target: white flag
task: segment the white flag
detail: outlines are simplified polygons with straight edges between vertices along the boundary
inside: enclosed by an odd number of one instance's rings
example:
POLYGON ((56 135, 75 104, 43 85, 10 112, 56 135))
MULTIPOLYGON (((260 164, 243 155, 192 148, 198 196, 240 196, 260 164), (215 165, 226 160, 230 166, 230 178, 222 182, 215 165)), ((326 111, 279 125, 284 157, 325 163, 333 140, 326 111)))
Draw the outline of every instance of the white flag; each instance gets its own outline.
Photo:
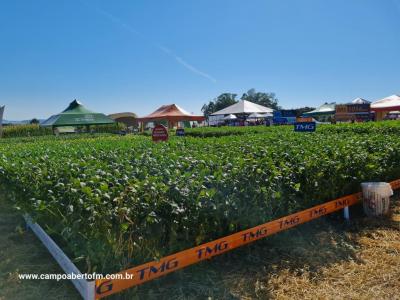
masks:
POLYGON ((2 127, 3 115, 5 106, 0 106, 0 139, 2 136, 2 127))

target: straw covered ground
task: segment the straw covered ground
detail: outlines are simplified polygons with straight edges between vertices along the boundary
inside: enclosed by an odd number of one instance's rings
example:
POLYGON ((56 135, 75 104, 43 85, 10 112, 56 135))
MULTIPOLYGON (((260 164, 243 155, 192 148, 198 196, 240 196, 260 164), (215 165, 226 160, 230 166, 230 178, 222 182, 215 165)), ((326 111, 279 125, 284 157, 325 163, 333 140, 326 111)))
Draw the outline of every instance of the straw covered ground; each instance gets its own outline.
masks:
MULTIPOLYGON (((352 222, 345 224, 339 215, 330 216, 298 227, 243 248, 173 274, 109 299, 307 299, 399 299, 400 281, 400 202, 397 196, 397 201, 392 201, 392 214, 389 218, 375 219, 364 218, 357 208, 352 209, 352 222)), ((24 230, 22 218, 10 206, 4 199, 0 199, 0 300, 17 299, 41 299, 44 295, 48 299, 80 299, 70 282, 34 281, 22 281, 18 279, 18 273, 58 273, 60 269, 32 234, 24 230)))

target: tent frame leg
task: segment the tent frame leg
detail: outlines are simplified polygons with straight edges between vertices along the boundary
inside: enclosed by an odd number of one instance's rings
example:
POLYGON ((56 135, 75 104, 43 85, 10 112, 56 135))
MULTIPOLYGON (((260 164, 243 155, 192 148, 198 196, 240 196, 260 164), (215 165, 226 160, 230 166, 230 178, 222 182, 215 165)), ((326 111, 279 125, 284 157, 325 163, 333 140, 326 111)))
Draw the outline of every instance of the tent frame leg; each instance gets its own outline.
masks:
POLYGON ((349 207, 347 206, 343 208, 343 215, 345 220, 348 221, 350 220, 350 216, 349 207))

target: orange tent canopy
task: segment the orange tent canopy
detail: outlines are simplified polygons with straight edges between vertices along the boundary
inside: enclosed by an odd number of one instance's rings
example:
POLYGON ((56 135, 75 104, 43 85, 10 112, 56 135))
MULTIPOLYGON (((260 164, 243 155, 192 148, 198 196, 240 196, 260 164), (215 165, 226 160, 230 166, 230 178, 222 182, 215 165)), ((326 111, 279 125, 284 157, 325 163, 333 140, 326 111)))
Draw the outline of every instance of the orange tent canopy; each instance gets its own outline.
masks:
POLYGON ((188 121, 205 121, 205 116, 199 116, 193 115, 184 110, 174 103, 169 105, 164 105, 162 106, 152 113, 146 116, 137 119, 137 121, 142 122, 149 122, 159 120, 166 120, 171 122, 188 121))

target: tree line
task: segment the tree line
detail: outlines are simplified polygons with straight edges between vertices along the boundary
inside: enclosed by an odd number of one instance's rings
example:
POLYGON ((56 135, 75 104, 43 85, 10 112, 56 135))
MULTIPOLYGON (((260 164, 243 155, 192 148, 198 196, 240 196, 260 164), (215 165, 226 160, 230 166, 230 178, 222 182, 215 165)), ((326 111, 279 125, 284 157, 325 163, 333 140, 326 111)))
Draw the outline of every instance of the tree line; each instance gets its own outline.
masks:
MULTIPOLYGON (((257 92, 253 87, 241 96, 240 100, 245 100, 267 107, 271 108, 275 110, 279 110, 283 109, 278 105, 278 100, 276 97, 275 93, 257 92)), ((238 95, 234 93, 223 93, 216 98, 212 100, 207 104, 204 104, 201 110, 206 118, 207 118, 213 113, 239 102, 237 98, 238 95)), ((314 107, 303 107, 295 109, 296 113, 296 116, 300 116, 304 113, 315 109, 314 107)))

